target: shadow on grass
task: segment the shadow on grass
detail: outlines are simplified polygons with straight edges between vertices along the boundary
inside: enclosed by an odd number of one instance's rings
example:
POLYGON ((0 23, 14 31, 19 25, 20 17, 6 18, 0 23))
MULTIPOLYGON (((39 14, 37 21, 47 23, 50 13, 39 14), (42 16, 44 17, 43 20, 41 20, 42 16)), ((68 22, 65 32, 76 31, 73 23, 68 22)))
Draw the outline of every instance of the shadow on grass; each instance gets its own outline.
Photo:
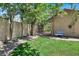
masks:
POLYGON ((29 37, 25 36, 27 37, 23 36, 23 37, 19 37, 16 39, 15 39, 8 41, 4 44, 3 45, 2 49, 1 47, 0 50, 0 56, 6 56, 9 51, 12 50, 20 44, 22 44, 18 41, 20 40, 24 40, 22 41, 29 40, 33 37, 29 37))
POLYGON ((14 48, 18 45, 19 45, 18 42, 18 40, 13 40, 9 41, 5 44, 4 44, 2 49, 0 51, 0 56, 6 56, 8 52, 14 48))

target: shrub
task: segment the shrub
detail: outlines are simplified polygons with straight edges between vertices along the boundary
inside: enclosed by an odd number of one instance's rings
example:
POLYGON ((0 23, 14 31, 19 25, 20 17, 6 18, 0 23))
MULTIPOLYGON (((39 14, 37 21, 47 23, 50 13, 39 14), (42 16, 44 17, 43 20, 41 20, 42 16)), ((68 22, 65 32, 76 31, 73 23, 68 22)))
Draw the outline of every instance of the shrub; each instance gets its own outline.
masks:
POLYGON ((31 47, 29 43, 27 42, 22 44, 21 44, 10 53, 9 55, 14 56, 39 56, 39 51, 31 47))

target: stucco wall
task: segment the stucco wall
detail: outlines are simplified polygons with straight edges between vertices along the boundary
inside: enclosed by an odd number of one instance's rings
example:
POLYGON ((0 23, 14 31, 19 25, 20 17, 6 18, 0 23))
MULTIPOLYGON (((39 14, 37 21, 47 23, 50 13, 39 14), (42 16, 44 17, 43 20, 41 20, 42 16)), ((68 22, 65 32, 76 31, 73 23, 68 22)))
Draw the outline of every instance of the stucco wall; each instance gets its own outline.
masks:
MULTIPOLYGON (((4 19, 4 21, 1 17, 0 19, 0 41, 4 41, 6 37, 8 40, 9 38, 9 25, 10 25, 8 21, 4 19)), ((22 31, 21 27, 21 23, 19 22, 13 22, 13 32, 12 36, 13 38, 16 37, 21 36, 21 29, 22 31)), ((26 36, 27 34, 27 26, 26 25, 28 24, 23 24, 23 30, 24 28, 23 33, 23 35, 26 36)))
POLYGON ((79 37, 79 17, 78 15, 78 19, 74 26, 71 28, 67 27, 71 24, 72 20, 73 20, 71 15, 61 15, 57 17, 56 16, 54 23, 54 28, 55 32, 54 30, 55 34, 57 31, 63 31, 64 32, 64 36, 70 36, 75 37, 79 37))
POLYGON ((18 22, 13 22, 13 36, 11 37, 16 37, 21 36, 21 24, 18 22))
POLYGON ((6 39, 7 35, 7 26, 8 24, 6 19, 5 22, 3 18, 3 21, 0 17, 0 40, 4 41, 6 39))

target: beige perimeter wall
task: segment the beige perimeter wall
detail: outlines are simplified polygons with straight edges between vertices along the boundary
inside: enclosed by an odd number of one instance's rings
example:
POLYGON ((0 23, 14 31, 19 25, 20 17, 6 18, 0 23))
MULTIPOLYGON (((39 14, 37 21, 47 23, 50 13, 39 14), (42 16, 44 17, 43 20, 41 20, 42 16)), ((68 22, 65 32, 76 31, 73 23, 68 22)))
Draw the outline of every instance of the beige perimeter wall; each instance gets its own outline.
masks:
MULTIPOLYGON (((7 37, 8 40, 9 36, 9 24, 7 20, 0 18, 0 41, 4 41, 7 37)), ((21 23, 19 22, 13 22, 13 37, 12 35, 13 39, 15 37, 21 36, 21 29, 22 31, 21 27, 21 23)), ((27 34, 27 24, 23 24, 23 30, 24 28, 23 33, 23 35, 26 36, 27 34)))
POLYGON ((54 33, 56 33, 58 31, 63 31, 64 32, 64 36, 79 37, 79 17, 78 15, 78 19, 74 26, 70 29, 68 26, 71 24, 72 20, 73 20, 71 15, 61 15, 57 17, 56 16, 54 23, 54 33))

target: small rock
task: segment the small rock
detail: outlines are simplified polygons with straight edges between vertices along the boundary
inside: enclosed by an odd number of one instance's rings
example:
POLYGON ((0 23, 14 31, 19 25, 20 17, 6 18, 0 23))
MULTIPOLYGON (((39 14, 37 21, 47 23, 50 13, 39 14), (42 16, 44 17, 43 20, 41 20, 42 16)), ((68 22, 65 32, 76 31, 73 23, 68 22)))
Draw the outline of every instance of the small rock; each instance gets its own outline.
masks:
POLYGON ((0 49, 3 48, 3 43, 4 42, 0 41, 0 49))

